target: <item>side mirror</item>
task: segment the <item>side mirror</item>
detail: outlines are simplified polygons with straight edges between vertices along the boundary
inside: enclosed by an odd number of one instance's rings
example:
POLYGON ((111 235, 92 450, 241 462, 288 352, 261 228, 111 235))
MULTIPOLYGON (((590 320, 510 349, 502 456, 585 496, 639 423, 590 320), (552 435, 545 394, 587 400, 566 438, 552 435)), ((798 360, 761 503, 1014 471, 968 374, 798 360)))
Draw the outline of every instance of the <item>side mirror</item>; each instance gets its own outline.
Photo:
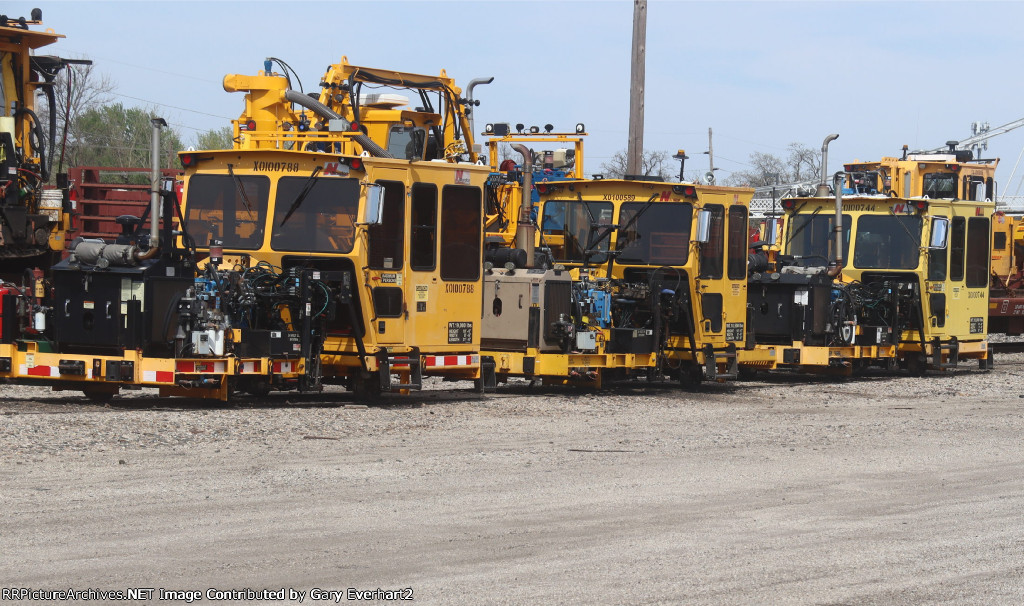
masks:
POLYGON ((766 220, 764 224, 764 232, 761 241, 765 242, 769 245, 774 245, 777 243, 779 226, 780 226, 780 220, 774 217, 766 220))
POLYGON ((949 220, 944 217, 934 217, 932 220, 931 239, 930 240, 929 249, 944 249, 947 247, 949 220))
POLYGON ((710 210, 703 209, 698 211, 697 232, 696 236, 694 240, 699 243, 706 243, 710 240, 711 222, 711 216, 712 214, 710 210))
POLYGON ((365 223, 371 225, 381 224, 382 218, 384 192, 384 186, 374 183, 366 185, 366 200, 365 223))

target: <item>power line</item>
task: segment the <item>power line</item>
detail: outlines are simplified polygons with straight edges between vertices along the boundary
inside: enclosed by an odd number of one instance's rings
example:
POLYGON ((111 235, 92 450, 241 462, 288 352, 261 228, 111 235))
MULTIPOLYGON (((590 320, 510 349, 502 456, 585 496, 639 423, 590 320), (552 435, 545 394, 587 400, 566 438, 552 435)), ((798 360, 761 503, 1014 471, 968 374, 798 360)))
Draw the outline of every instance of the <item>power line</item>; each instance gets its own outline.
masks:
POLYGON ((165 107, 216 118, 227 120, 231 120, 231 118, 225 116, 212 114, 181 107, 171 105, 123 94, 121 93, 111 92, 112 95, 152 104, 156 106, 165 107))
POLYGON ((761 147, 771 148, 772 149, 786 150, 789 148, 773 145, 765 144, 735 137, 720 133, 716 133, 718 136, 729 139, 742 142, 761 147))
POLYGON ((137 65, 113 59, 93 55, 79 51, 75 51, 72 49, 68 49, 69 52, 81 54, 85 57, 89 57, 107 62, 114 63, 131 67, 168 75, 185 78, 207 83, 218 83, 220 82, 201 77, 162 70, 146 66, 137 65))
POLYGON ((746 162, 738 161, 719 155, 718 158, 721 159, 738 164, 746 166, 752 167, 754 166, 746 162))

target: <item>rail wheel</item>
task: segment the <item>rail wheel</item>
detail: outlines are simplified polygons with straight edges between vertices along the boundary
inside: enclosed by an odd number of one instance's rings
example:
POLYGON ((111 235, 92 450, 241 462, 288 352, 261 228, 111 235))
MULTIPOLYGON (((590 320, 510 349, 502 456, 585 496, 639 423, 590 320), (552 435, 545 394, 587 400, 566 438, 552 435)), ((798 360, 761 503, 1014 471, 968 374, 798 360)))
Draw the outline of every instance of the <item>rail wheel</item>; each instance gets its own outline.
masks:
POLYGON ((350 378, 350 387, 356 400, 367 400, 374 399, 380 396, 381 392, 380 382, 378 377, 374 375, 367 377, 357 376, 350 378))
POLYGON ((925 355, 919 352, 910 352, 906 358, 906 369, 911 376, 920 377, 924 376, 927 369, 927 361, 925 355))
POLYGON ((683 364, 679 370, 679 375, 678 379, 681 387, 687 390, 695 390, 699 388, 704 378, 702 368, 696 364, 683 364))
POLYGON ((740 366, 738 369, 738 379, 744 381, 752 381, 757 379, 758 375, 758 371, 756 368, 749 366, 740 366))
POLYGON ((87 387, 83 389, 84 396, 94 403, 109 403, 118 392, 118 390, 112 390, 108 388, 87 387))

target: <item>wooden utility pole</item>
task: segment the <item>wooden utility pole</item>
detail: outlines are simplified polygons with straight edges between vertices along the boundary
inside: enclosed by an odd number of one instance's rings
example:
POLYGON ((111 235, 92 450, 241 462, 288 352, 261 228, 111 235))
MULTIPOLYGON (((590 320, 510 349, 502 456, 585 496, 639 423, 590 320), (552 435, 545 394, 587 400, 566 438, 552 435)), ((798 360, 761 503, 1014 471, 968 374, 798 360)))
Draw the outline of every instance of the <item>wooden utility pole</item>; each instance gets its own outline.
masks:
POLYGON ((634 8, 632 49, 629 125, 626 174, 641 175, 642 171, 644 115, 645 55, 647 4, 647 0, 634 0, 634 8))

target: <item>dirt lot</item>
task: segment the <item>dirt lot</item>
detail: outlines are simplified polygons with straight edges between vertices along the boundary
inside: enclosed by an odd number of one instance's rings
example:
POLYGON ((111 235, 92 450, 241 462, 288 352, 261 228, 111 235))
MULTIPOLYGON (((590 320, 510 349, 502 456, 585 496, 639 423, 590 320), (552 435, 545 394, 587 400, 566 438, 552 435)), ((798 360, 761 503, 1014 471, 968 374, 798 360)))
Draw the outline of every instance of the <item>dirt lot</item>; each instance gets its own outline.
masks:
POLYGON ((0 386, 0 583, 4 587, 44 589, 270 589, 391 590, 409 588, 416 604, 677 604, 1018 604, 1024 602, 1024 355, 1005 357, 991 374, 968 371, 922 379, 871 377, 845 381, 787 377, 682 392, 669 387, 625 388, 596 394, 567 390, 504 389, 483 399, 468 393, 433 391, 358 408, 345 393, 326 393, 323 404, 293 394, 211 408, 136 392, 105 408, 40 389, 0 386))

